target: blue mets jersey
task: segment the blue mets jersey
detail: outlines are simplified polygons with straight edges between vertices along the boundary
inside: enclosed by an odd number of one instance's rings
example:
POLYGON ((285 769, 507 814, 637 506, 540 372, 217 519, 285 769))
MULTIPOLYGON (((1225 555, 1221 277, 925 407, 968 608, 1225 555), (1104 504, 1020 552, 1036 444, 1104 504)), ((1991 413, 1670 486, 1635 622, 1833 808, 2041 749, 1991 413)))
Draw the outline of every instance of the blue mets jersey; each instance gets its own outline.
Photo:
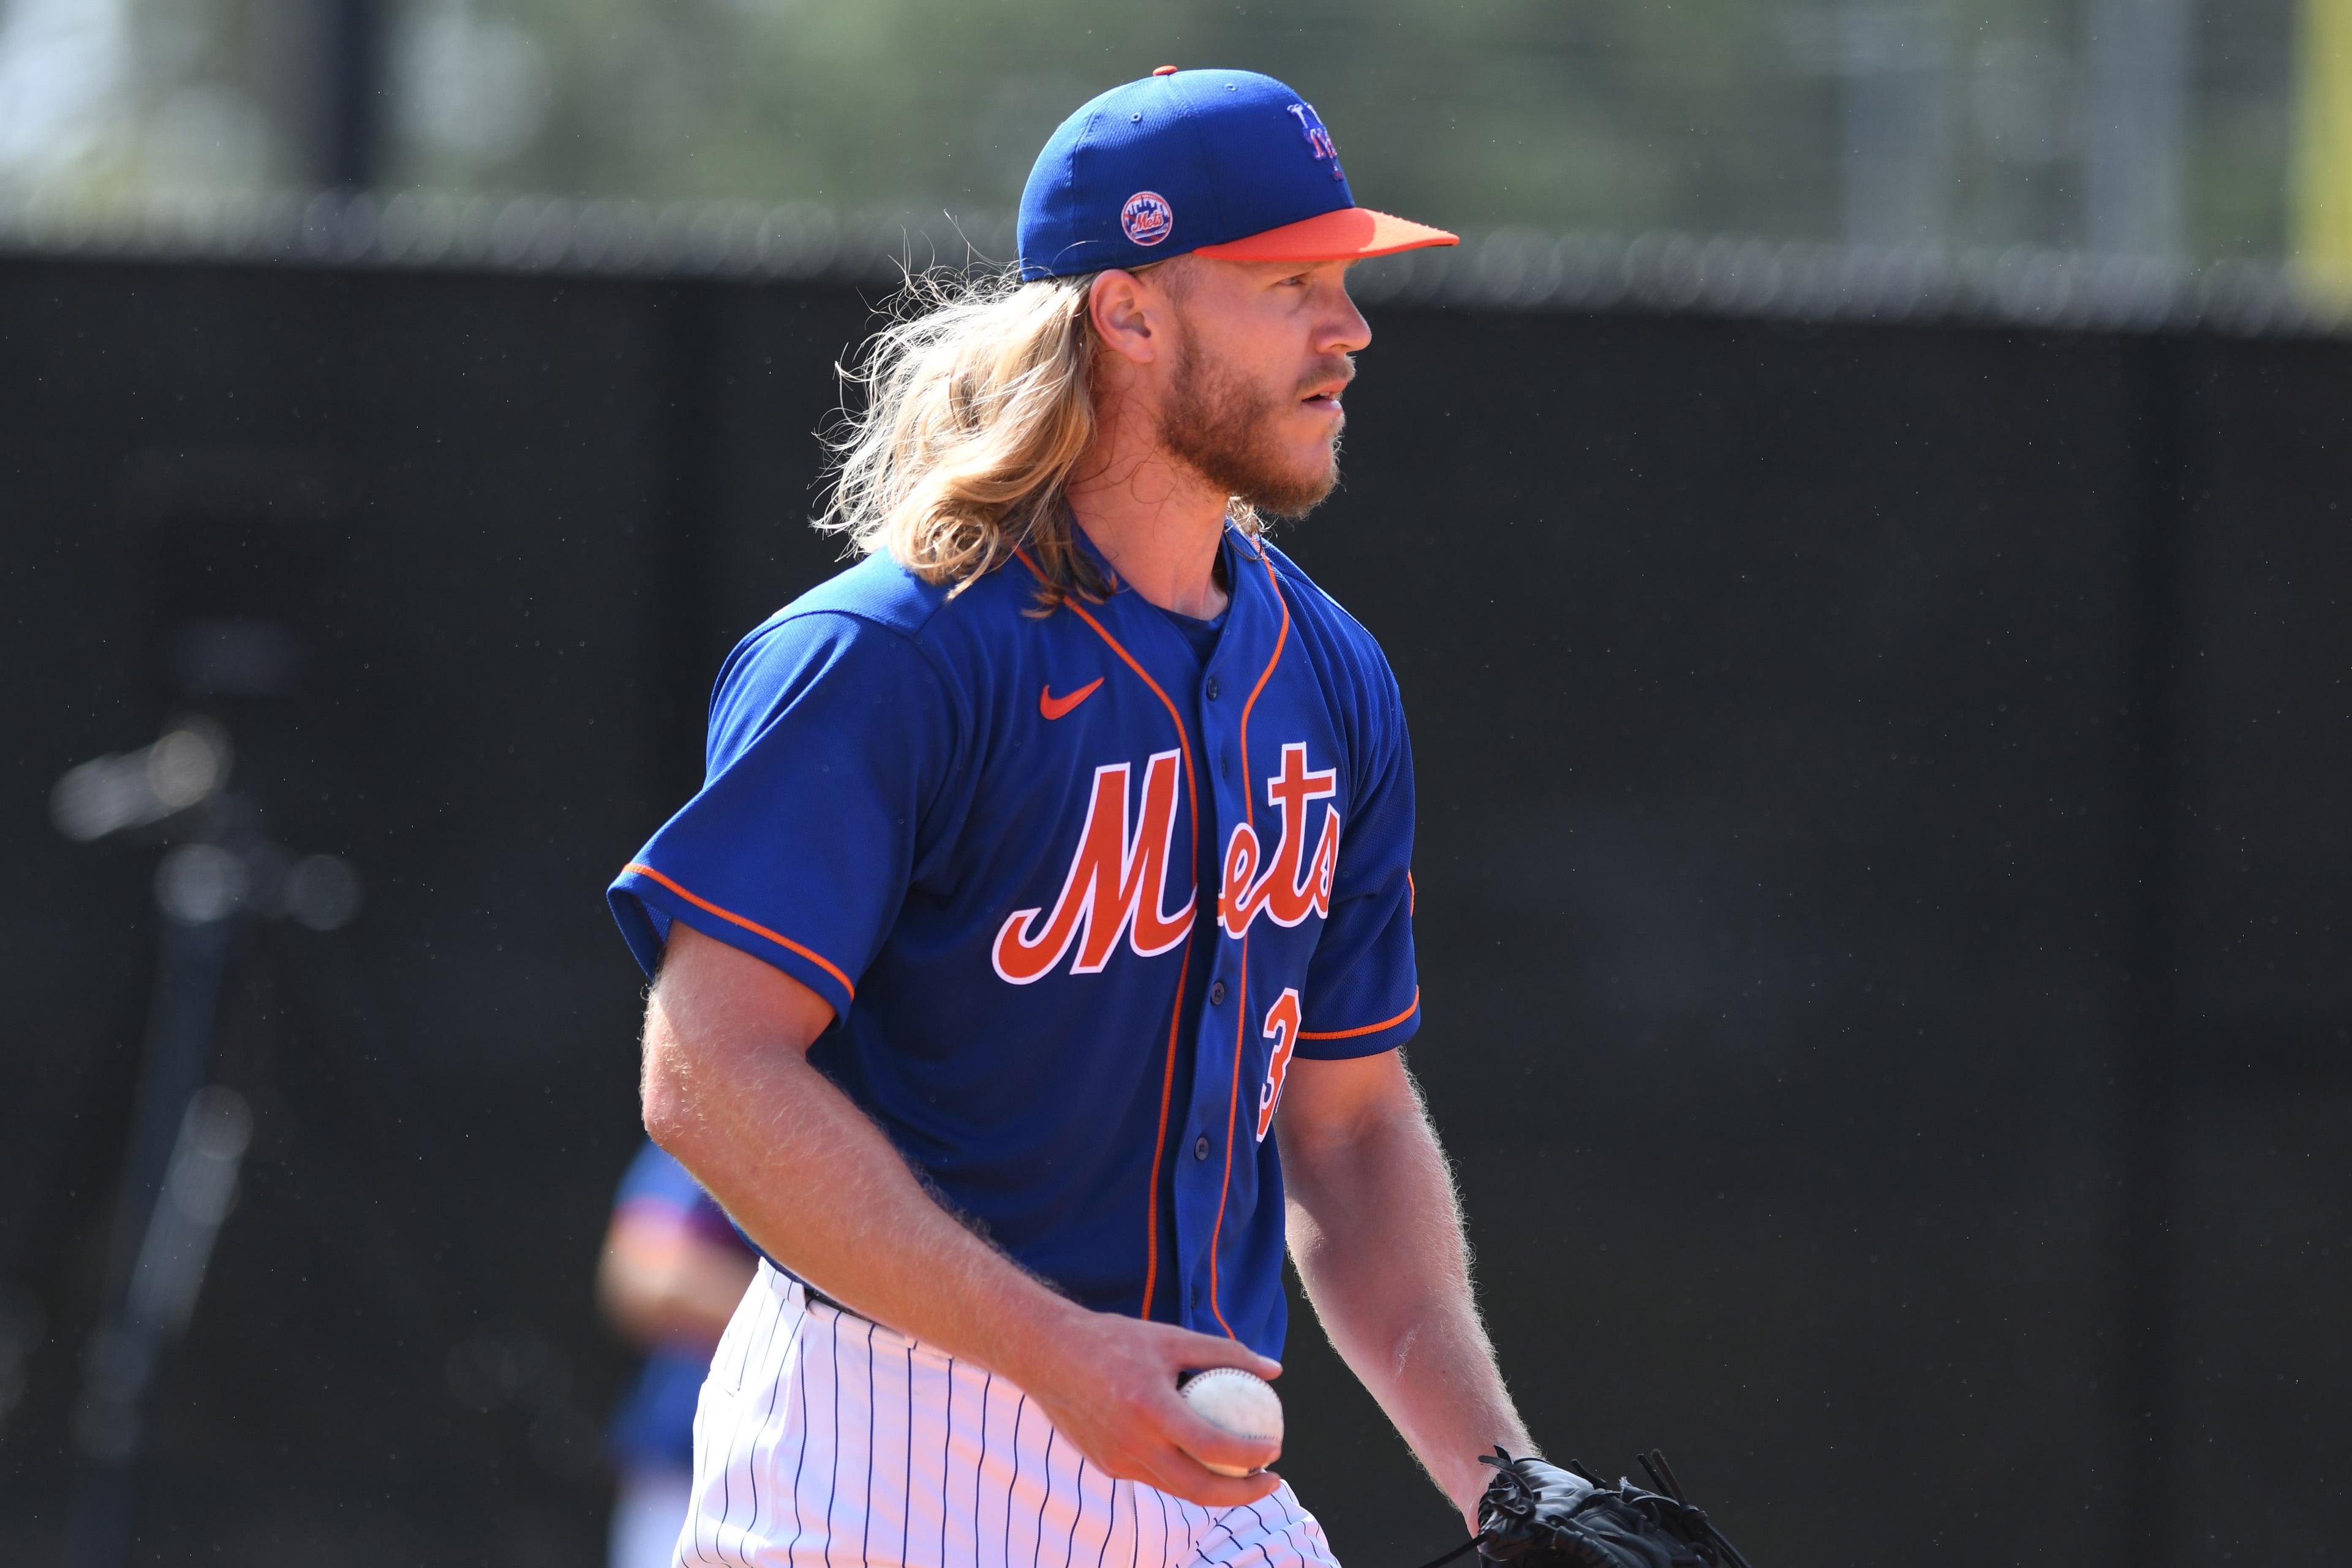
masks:
POLYGON ((1036 572, 1024 556, 953 595, 877 555, 822 584, 754 630, 728 660, 711 706, 705 784, 613 883, 610 901, 636 959, 651 974, 673 921, 763 959, 815 990, 836 1013, 809 1058, 866 1111, 947 1203, 1021 1263, 1087 1305, 1230 1334, 1269 1356, 1282 1351, 1284 1207, 1274 1116, 1293 1059, 1356 1057, 1394 1048, 1420 1021, 1412 933, 1414 786, 1395 679, 1370 635, 1272 547, 1229 529, 1223 549, 1232 603, 1220 629, 1165 614, 1129 589, 1040 615, 1036 572))

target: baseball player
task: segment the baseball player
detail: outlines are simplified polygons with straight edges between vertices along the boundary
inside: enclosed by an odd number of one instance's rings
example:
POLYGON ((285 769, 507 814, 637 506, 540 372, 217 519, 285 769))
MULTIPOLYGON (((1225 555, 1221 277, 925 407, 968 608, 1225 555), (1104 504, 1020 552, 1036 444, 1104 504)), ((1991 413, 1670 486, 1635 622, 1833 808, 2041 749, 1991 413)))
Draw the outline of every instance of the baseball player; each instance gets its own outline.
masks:
POLYGON ((1087 102, 1045 144, 1021 201, 1018 277, 924 286, 863 361, 864 408, 842 436, 828 526, 864 558, 757 627, 725 664, 710 707, 706 783, 613 883, 612 908, 653 985, 644 1037, 646 1124, 720 1200, 765 1256, 700 1393, 684 1564, 1328 1565, 1325 1533, 1268 1465, 1276 1445, 1212 1426, 1178 1393, 1183 1373, 1227 1366, 1274 1378, 1284 1339, 1286 1243, 1328 1333, 1468 1522, 1488 1481, 1481 1452, 1528 1447, 1475 1312, 1448 1171, 1398 1050, 1421 1023, 1412 937, 1413 773, 1397 685, 1373 638, 1265 538, 1261 517, 1305 513, 1334 487, 1343 396, 1370 333, 1345 288, 1351 262, 1455 237, 1356 205, 1331 136, 1307 100, 1262 74, 1167 68, 1087 102))
POLYGON ((754 1257, 725 1215, 673 1157, 648 1142, 633 1160, 618 1188, 596 1277, 598 1302, 614 1326, 647 1353, 639 1374, 611 1421, 607 1447, 615 1470, 615 1501, 608 1535, 607 1568, 659 1568, 669 1563, 690 1493, 693 1417, 713 1349, 744 1295, 754 1271, 754 1257))

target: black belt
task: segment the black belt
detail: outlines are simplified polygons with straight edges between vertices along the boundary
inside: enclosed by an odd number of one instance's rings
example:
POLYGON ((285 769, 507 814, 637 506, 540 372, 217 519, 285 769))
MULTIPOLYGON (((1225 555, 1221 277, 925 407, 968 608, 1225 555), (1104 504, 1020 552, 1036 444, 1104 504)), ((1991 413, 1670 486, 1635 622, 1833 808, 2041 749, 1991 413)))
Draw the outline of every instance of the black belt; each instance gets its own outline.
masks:
POLYGON ((800 1284, 809 1300, 814 1303, 826 1307, 837 1312, 852 1316, 861 1316, 799 1277, 787 1275, 800 1284))

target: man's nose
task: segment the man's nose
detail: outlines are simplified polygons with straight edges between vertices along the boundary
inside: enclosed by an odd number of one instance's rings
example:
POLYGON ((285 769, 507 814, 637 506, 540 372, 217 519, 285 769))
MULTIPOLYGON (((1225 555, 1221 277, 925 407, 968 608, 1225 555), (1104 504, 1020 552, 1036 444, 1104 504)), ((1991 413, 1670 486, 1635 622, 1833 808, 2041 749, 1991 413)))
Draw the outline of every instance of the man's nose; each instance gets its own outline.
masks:
POLYGON ((1323 341, 1317 345, 1323 353, 1352 354, 1367 347, 1372 336, 1369 322, 1349 296, 1342 290, 1326 330, 1323 341))

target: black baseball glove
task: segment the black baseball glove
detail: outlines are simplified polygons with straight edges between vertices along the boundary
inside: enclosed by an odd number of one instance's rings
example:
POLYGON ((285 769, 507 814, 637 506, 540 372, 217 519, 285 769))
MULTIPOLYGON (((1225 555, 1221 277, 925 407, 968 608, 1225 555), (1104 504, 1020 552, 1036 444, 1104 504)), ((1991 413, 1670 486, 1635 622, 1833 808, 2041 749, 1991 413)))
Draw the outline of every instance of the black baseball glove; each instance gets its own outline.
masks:
POLYGON ((1534 1568, 1750 1568, 1746 1560, 1699 1510, 1688 1504, 1662 1454, 1654 1451, 1639 1461, 1658 1491, 1646 1491, 1622 1479, 1614 1487, 1601 1482, 1573 1460, 1565 1469, 1531 1458, 1515 1458, 1500 1447, 1481 1460, 1497 1468, 1479 1503, 1477 1549, 1488 1563, 1534 1568))

